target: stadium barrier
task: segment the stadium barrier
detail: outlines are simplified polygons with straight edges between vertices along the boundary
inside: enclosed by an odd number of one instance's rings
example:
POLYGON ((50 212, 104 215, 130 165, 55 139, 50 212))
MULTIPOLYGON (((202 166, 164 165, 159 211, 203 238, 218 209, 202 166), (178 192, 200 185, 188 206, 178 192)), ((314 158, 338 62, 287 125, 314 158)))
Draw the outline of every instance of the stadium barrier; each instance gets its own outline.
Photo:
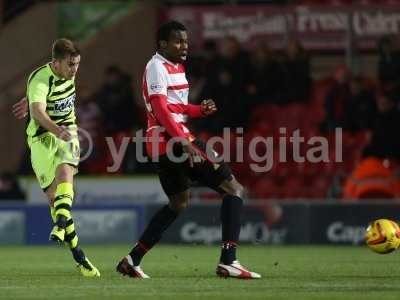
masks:
MULTIPOLYGON (((75 195, 74 200, 74 205, 94 205, 103 204, 107 205, 111 203, 128 204, 165 202, 167 198, 164 193, 160 184, 157 176, 148 175, 150 176, 130 176, 114 178, 104 177, 89 177, 91 176, 80 177, 74 184, 75 195)), ((35 178, 31 176, 19 178, 19 183, 26 195, 27 202, 31 204, 41 204, 46 203, 45 197, 35 178)))
MULTIPOLYGON (((81 205, 74 207, 74 221, 79 234, 80 239, 85 243, 101 244, 108 243, 124 243, 136 239, 141 231, 144 223, 144 206, 138 205, 81 205)), ((48 237, 51 227, 51 220, 48 205, 36 205, 14 204, 0 204, 0 244, 49 244, 48 237)))
MULTIPOLYGON (((396 220, 400 214, 400 207, 398 202, 377 201, 372 203, 352 203, 346 204, 321 202, 283 203, 279 203, 279 209, 282 213, 281 218, 273 224, 269 224, 267 206, 253 205, 246 205, 244 209, 241 236, 241 242, 246 243, 273 244, 330 244, 359 245, 363 243, 365 230, 369 222, 375 219, 386 218, 396 220)), ((74 218, 82 243, 133 243, 138 237, 147 223, 161 204, 137 205, 114 204, 106 205, 79 205, 74 207, 74 218)), ((47 205, 17 204, 0 204, 0 244, 48 244, 48 235, 52 226, 47 205)), ((162 241, 168 243, 211 244, 220 242, 219 206, 215 204, 193 204, 172 226, 166 233, 162 241)))

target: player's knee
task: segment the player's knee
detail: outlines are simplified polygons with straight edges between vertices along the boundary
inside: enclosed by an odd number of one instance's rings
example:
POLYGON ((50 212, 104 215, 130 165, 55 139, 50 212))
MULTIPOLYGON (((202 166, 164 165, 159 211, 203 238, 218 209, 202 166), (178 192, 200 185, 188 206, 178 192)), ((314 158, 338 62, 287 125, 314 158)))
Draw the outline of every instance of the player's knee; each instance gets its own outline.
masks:
POLYGON ((64 182, 67 181, 68 175, 66 170, 62 169, 58 172, 57 180, 60 182, 64 182))
POLYGON ((178 201, 170 201, 169 205, 171 209, 175 212, 179 214, 180 213, 186 209, 188 205, 188 199, 181 199, 178 201))
POLYGON ((189 197, 185 194, 183 194, 178 197, 171 197, 170 200, 169 205, 171 209, 172 210, 177 213, 179 214, 180 213, 184 210, 185 210, 188 205, 188 203, 189 197))
POLYGON ((183 192, 173 196, 169 196, 169 206, 171 209, 172 210, 178 214, 184 210, 188 205, 189 200, 190 196, 189 190, 187 190, 183 192))
POLYGON ((62 165, 58 168, 57 173, 57 181, 60 182, 68 182, 72 181, 73 168, 71 166, 67 165, 62 165))

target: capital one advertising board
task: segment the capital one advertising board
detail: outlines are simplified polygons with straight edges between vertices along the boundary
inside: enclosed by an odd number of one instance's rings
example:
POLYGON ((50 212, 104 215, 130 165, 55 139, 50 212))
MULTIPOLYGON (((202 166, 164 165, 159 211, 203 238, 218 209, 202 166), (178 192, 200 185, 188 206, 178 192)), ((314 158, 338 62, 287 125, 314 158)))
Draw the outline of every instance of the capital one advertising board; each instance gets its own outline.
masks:
MULTIPOLYGON (((242 214, 242 225, 241 229, 240 242, 247 243, 270 244, 288 244, 305 243, 304 239, 308 236, 308 229, 306 216, 307 210, 307 206, 293 204, 288 206, 282 206, 283 213, 281 219, 276 223, 271 226, 268 225, 268 219, 265 213, 265 207, 256 205, 245 205, 242 214)), ((166 232, 163 237, 162 242, 169 243, 210 244, 221 242, 220 206, 217 204, 208 205, 200 204, 193 204, 185 211, 180 216, 166 232)), ((161 206, 158 205, 149 205, 146 211, 146 219, 147 223, 155 213, 161 206)))
POLYGON ((374 220, 383 218, 393 220, 397 222, 400 220, 400 203, 395 201, 390 201, 376 200, 371 202, 365 203, 361 202, 357 203, 343 204, 318 204, 310 206, 309 217, 310 243, 317 244, 346 244, 357 245, 364 244, 365 231, 369 223, 374 220))
MULTIPOLYGON (((360 245, 364 244, 365 231, 369 223, 375 219, 386 218, 399 222, 400 214, 400 203, 378 200, 374 203, 354 203, 350 204, 338 203, 328 203, 324 200, 317 203, 277 203, 281 210, 281 218, 271 225, 265 212, 265 207, 256 205, 246 205, 243 210, 240 242, 245 243, 268 244, 326 244, 349 245, 360 245)), ((219 205, 203 205, 197 204, 189 207, 173 224, 164 235, 162 242, 171 243, 204 244, 213 244, 221 242, 221 227, 219 215, 219 205)), ((151 218, 160 207, 159 205, 149 205, 146 210, 145 223, 149 222, 151 218)))

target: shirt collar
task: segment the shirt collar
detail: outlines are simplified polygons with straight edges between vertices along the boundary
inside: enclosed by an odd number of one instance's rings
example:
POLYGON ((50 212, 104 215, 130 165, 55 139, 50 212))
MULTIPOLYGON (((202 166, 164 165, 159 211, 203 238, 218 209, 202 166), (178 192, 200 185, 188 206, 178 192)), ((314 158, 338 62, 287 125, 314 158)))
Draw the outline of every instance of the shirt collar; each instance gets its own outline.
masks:
POLYGON ((177 66, 178 68, 179 63, 176 63, 176 64, 170 61, 163 56, 157 52, 156 52, 155 56, 161 60, 167 63, 176 68, 177 66))
POLYGON ((52 73, 56 80, 58 80, 63 79, 59 77, 54 73, 53 69, 52 69, 50 64, 52 63, 50 61, 47 65, 51 73, 52 73))

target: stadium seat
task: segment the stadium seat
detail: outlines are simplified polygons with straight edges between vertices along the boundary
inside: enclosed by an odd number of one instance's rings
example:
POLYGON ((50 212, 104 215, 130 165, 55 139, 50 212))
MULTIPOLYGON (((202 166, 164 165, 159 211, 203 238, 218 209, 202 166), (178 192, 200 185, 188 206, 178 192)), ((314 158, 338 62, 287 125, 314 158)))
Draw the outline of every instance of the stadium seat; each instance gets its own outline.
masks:
POLYGON ((270 177, 265 177, 260 179, 254 184, 254 190, 253 188, 250 192, 250 196, 254 198, 268 199, 269 198, 278 198, 279 196, 279 190, 276 183, 274 179, 270 177))
POLYGON ((311 183, 309 190, 309 196, 312 198, 321 198, 319 199, 325 198, 328 190, 331 183, 332 179, 324 174, 318 174, 318 175, 314 177, 311 183))
POLYGON ((304 182, 300 177, 294 176, 295 177, 290 177, 286 179, 283 186, 284 190, 283 193, 283 197, 289 199, 295 199, 303 197, 305 188, 304 187, 304 182))

